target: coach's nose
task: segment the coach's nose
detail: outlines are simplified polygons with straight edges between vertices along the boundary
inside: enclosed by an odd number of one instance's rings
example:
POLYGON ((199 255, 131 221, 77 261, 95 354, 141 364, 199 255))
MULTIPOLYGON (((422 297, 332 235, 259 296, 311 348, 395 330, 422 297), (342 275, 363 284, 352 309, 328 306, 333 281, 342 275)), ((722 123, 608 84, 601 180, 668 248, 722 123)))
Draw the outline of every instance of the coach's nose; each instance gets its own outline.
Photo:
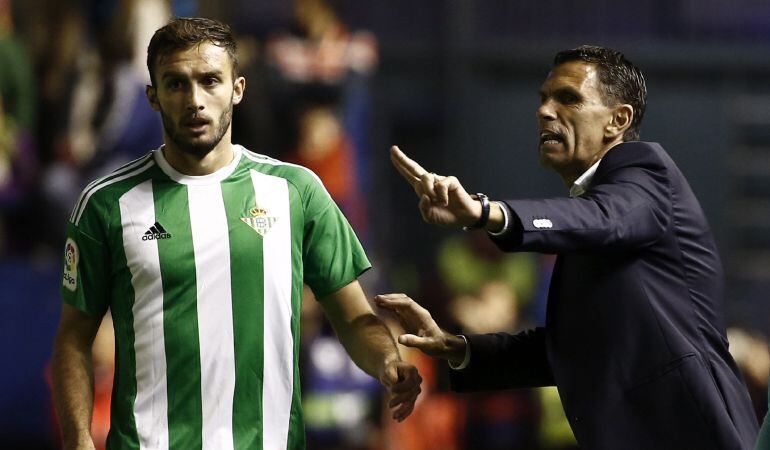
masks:
POLYGON ((552 121, 556 119, 556 115, 554 105, 554 101, 551 99, 547 99, 542 101, 536 112, 536 115, 539 121, 544 122, 552 121))

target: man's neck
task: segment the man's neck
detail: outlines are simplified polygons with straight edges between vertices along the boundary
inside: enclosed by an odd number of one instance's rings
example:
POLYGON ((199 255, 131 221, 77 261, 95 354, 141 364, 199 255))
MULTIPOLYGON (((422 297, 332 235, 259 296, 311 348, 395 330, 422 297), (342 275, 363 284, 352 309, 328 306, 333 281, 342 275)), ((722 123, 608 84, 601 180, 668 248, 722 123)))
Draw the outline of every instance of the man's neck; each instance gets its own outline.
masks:
POLYGON ((232 145, 230 141, 229 136, 225 136, 210 152, 202 156, 192 154, 179 149, 166 138, 166 143, 163 148, 163 154, 167 162, 177 171, 183 174, 193 176, 201 176, 211 174, 228 165, 232 160, 234 156, 232 145))
POLYGON ((575 167, 570 170, 561 173, 560 175, 565 185, 568 189, 571 188, 575 181, 591 167, 603 158, 609 150, 618 144, 622 143, 622 141, 617 141, 605 147, 605 148, 594 154, 592 158, 575 167))

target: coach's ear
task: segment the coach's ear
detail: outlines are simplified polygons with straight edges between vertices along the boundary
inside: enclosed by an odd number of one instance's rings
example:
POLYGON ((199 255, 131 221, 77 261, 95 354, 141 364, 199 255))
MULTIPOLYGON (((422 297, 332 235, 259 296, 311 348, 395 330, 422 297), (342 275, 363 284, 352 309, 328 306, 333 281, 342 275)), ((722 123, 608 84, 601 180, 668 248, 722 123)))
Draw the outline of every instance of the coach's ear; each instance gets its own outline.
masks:
POLYGON ((604 138, 607 140, 611 140, 615 139, 619 136, 622 137, 631 124, 634 116, 634 111, 632 106, 628 104, 621 104, 614 108, 609 121, 604 129, 604 138))
POLYGON ((146 96, 153 110, 158 111, 160 110, 160 108, 157 97, 157 92, 155 87, 151 85, 146 85, 146 96))

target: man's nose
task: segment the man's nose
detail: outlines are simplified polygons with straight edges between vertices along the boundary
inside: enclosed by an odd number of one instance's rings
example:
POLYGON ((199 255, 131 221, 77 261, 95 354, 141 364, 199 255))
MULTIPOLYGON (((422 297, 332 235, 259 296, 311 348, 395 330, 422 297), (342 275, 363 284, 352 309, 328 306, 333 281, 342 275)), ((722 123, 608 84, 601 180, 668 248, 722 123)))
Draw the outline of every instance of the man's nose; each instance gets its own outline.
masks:
POLYGON ((193 111, 203 111, 204 107, 201 96, 200 88, 196 85, 192 85, 189 90, 188 94, 187 103, 187 109, 193 111))
POLYGON ((536 115, 539 120, 548 121, 556 120, 556 116, 553 101, 549 99, 542 102, 541 103, 536 112, 536 115))

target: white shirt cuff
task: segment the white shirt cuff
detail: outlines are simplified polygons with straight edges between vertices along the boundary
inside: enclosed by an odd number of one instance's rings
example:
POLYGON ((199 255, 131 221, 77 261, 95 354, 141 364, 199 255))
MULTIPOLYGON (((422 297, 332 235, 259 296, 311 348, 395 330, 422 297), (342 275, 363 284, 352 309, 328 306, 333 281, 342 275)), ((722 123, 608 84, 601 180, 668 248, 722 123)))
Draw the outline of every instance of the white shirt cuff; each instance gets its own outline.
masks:
POLYGON ((495 201, 500 207, 502 211, 504 217, 504 221, 502 229, 498 232, 494 232, 488 231, 489 234, 493 236, 499 236, 504 234, 508 231, 509 225, 509 212, 507 207, 504 203, 499 201, 495 201))
POLYGON ((457 335, 464 340, 465 344, 465 349, 466 349, 464 358, 462 362, 457 366, 453 365, 449 360, 448 363, 451 369, 456 370, 463 370, 468 366, 470 362, 471 352, 470 347, 468 344, 467 338, 463 335, 457 335))

